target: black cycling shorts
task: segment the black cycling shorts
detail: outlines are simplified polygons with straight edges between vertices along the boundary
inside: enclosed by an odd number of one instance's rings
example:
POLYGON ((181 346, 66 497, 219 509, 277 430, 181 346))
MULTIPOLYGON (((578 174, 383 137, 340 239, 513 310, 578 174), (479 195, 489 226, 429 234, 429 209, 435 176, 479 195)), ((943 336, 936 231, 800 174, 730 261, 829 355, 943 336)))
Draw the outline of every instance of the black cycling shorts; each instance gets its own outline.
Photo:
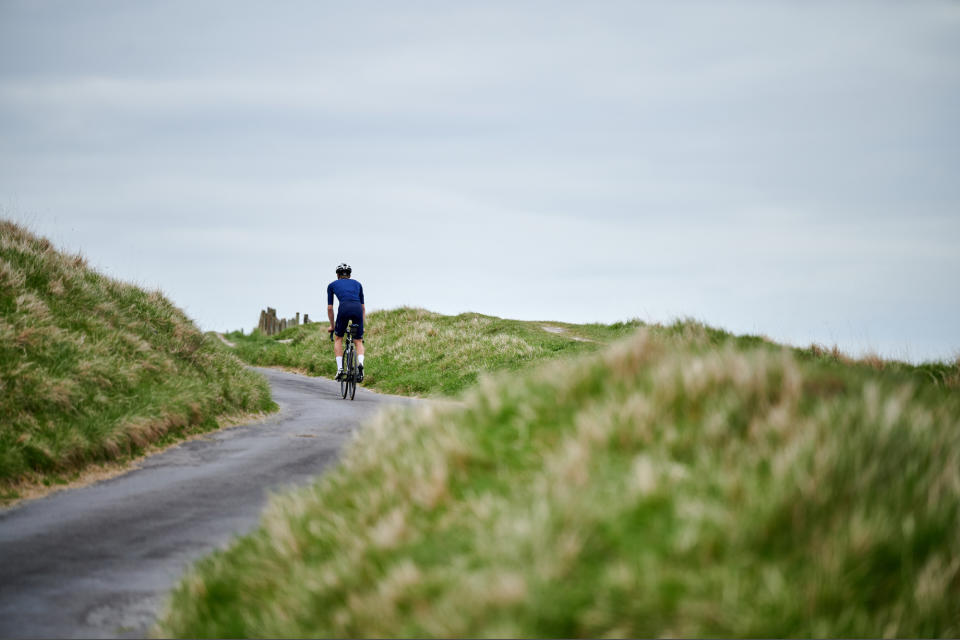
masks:
POLYGON ((348 302, 346 303, 340 303, 335 323, 335 335, 339 337, 343 337, 346 331, 348 321, 352 320, 353 324, 352 335, 354 339, 362 339, 364 330, 363 323, 363 310, 360 302, 348 302))

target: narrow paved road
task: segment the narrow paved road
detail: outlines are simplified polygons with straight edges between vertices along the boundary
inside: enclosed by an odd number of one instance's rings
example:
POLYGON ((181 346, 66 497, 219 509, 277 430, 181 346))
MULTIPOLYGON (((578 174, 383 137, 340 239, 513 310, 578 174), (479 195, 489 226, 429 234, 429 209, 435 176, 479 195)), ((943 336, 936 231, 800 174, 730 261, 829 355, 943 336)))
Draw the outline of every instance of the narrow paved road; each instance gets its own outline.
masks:
POLYGON ((62 492, 0 513, 0 638, 39 637, 137 637, 146 634, 171 587, 191 561, 255 526, 270 491, 307 482, 336 460, 341 447, 363 420, 386 403, 411 402, 405 399, 379 395, 359 388, 354 401, 340 399, 338 383, 266 369, 257 369, 268 378, 281 411, 263 422, 231 428, 176 447, 146 460, 138 470, 91 486, 62 492))

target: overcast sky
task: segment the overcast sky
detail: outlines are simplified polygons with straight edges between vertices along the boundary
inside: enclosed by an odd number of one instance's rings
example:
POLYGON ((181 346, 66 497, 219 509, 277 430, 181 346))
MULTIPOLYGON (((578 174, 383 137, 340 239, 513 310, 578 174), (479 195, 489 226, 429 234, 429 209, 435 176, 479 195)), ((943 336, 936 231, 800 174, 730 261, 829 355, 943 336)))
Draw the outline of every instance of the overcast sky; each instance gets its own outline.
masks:
POLYGON ((348 261, 365 289, 369 309, 414 305, 445 313, 473 311, 521 319, 611 322, 635 317, 662 322, 689 316, 732 331, 760 333, 801 346, 813 341, 913 360, 955 357, 960 351, 960 10, 958 2, 801 3, 797 2, 261 2, 0 2, 0 214, 28 225, 113 276, 163 291, 205 329, 253 328, 262 307, 325 318, 325 289, 338 262, 348 261))

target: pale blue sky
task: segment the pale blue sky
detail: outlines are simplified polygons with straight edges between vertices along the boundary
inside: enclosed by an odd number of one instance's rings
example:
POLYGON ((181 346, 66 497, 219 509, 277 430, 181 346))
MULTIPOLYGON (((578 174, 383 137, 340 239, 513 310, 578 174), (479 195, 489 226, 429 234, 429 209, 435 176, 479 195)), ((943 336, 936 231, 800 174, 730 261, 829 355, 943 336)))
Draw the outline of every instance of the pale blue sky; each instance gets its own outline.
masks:
POLYGON ((959 3, 559 2, 262 2, 0 2, 0 204, 4 215, 26 223, 115 277, 162 289, 206 329, 250 328, 265 305, 324 317, 324 289, 337 262, 351 262, 373 309, 410 304, 449 314, 468 310, 516 318, 608 322, 635 317, 654 322, 689 316, 738 332, 761 333, 796 344, 818 342, 908 359, 951 358, 960 351, 960 11, 959 3))

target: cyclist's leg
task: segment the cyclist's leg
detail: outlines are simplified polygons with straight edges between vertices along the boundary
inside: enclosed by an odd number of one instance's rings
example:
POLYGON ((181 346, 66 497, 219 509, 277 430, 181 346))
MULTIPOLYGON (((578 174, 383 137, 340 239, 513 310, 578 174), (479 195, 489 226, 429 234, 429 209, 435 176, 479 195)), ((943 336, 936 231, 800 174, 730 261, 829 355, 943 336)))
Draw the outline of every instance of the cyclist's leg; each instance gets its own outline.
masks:
POLYGON ((365 351, 362 338, 364 333, 362 307, 358 306, 354 309, 352 317, 353 327, 353 342, 356 354, 355 358, 358 366, 358 381, 362 381, 364 377, 363 367, 364 363, 364 355, 365 351))
POLYGON ((338 374, 343 371, 344 340, 343 337, 346 331, 346 327, 348 319, 347 315, 342 313, 342 309, 338 311, 334 326, 334 349, 338 374))
POLYGON ((354 330, 353 334, 354 340, 354 344, 357 350, 358 355, 364 355, 364 346, 362 341, 364 334, 364 327, 362 311, 358 308, 353 318, 354 330))
MULTIPOLYGON (((347 325, 351 315, 341 307, 338 311, 334 326, 335 343, 339 342, 342 350, 343 337, 346 331, 347 325)), ((340 353, 342 356, 342 351, 340 353)))

